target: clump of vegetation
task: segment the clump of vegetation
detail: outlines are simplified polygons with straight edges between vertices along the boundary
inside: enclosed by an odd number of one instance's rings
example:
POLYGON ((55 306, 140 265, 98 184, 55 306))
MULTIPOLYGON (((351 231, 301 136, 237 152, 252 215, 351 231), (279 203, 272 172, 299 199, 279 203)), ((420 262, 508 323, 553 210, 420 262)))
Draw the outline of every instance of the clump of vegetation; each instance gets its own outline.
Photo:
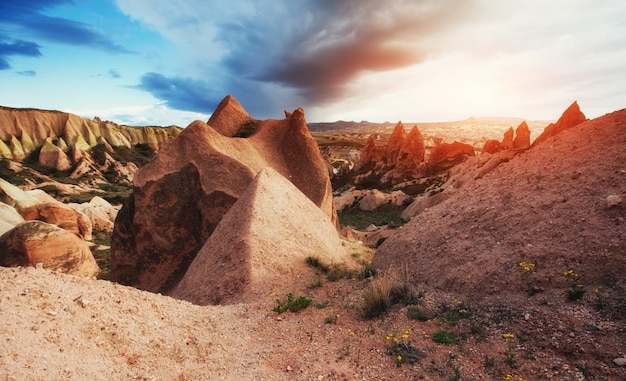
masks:
POLYGON ((259 121, 257 120, 252 119, 245 122, 240 126, 238 130, 233 136, 233 137, 242 138, 247 138, 253 135, 256 133, 259 127, 259 121))
POLYGON ((363 230, 368 226, 372 224, 379 226, 387 225, 400 227, 406 223, 400 216, 406 206, 397 206, 392 203, 388 203, 381 206, 372 211, 364 211, 357 207, 346 208, 337 212, 341 226, 351 226, 358 230, 363 230))
POLYGON ((412 320, 425 321, 426 321, 430 320, 430 318, 426 312, 425 312, 421 309, 419 307, 413 306, 414 307, 409 307, 407 310, 407 317, 412 320))
POLYGON ((315 256, 309 256, 305 259, 307 264, 326 276, 328 280, 333 282, 342 279, 362 279, 372 274, 372 271, 367 263, 362 263, 363 268, 362 271, 351 270, 343 263, 334 263, 331 265, 325 264, 322 260, 315 256))
POLYGON ((103 231, 93 231, 93 237, 92 242, 97 245, 93 249, 92 253, 100 270, 98 274, 98 279, 109 280, 111 271, 111 253, 110 249, 111 237, 110 233, 103 231))
POLYGON ((273 310, 274 312, 281 313, 289 311, 292 312, 297 312, 304 309, 308 308, 311 304, 312 300, 305 297, 301 296, 295 299, 292 293, 288 293, 285 299, 276 299, 277 305, 273 310))
POLYGON ((515 346, 516 346, 514 341, 515 339, 515 335, 511 333, 505 333, 501 335, 504 338, 509 342, 508 347, 506 352, 505 353, 505 362, 512 368, 513 368, 517 367, 516 356, 514 352, 515 346))
POLYGON ((572 268, 567 271, 563 272, 564 277, 567 279, 569 290, 568 288, 567 295, 567 300, 571 302, 575 301, 582 298, 585 292, 584 288, 578 285, 578 281, 580 280, 581 276, 580 274, 575 272, 572 268))
POLYGON ((105 153, 107 153, 114 159, 123 164, 130 162, 132 162, 139 167, 141 167, 148 163, 155 155, 157 153, 148 144, 138 144, 130 148, 122 146, 116 147, 109 153, 105 144, 98 144, 91 149, 91 155, 94 159, 94 160, 100 164, 104 164, 106 160, 105 153))
POLYGON ((394 271, 390 271, 374 279, 370 283, 363 293, 362 317, 367 318, 372 318, 380 316, 387 312, 389 308, 395 304, 402 303, 406 305, 416 303, 421 295, 415 291, 408 279, 407 275, 401 277, 394 271))
POLYGON ((25 179, 27 178, 25 171, 21 171, 17 172, 11 169, 10 166, 9 160, 5 159, 0 159, 0 177, 4 179, 10 183, 14 185, 24 185, 27 183, 25 179))
POLYGON ((432 341, 439 344, 443 344, 447 345, 451 344, 455 344, 459 341, 458 340, 455 333, 453 332, 442 329, 438 329, 432 336, 432 341))

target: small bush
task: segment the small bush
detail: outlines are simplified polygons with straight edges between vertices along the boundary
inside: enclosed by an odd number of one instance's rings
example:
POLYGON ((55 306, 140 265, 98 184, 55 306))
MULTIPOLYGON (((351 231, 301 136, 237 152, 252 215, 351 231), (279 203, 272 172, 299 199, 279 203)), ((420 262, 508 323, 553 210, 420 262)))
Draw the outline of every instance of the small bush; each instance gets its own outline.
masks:
POLYGON ((306 259, 306 263, 310 266, 316 269, 317 269, 323 273, 327 273, 330 269, 328 265, 324 264, 318 257, 312 256, 308 256, 306 259))
POLYGON ((294 300, 293 293, 289 293, 284 300, 276 299, 277 305, 273 310, 275 312, 279 313, 279 314, 287 311, 296 312, 307 308, 311 305, 312 301, 311 299, 308 299, 303 296, 301 296, 294 300))
POLYGON ((363 294, 363 301, 362 314, 364 318, 372 318, 380 316, 386 312, 393 305, 399 303, 410 304, 416 302, 419 296, 413 292, 413 289, 406 277, 400 278, 395 272, 391 271, 373 280, 363 294))
POLYGON ((407 316, 409 319, 421 321, 427 321, 430 319, 428 315, 421 309, 417 307, 409 307, 407 310, 407 316))
POLYGON ((255 120, 248 120, 241 125, 238 130, 233 136, 233 137, 240 138, 247 138, 253 135, 256 133, 259 127, 259 121, 255 120))
POLYGON ((444 345, 454 344, 458 342, 458 340, 454 332, 451 332, 446 330, 440 329, 434 333, 432 337, 432 341, 439 344, 446 344, 444 345))

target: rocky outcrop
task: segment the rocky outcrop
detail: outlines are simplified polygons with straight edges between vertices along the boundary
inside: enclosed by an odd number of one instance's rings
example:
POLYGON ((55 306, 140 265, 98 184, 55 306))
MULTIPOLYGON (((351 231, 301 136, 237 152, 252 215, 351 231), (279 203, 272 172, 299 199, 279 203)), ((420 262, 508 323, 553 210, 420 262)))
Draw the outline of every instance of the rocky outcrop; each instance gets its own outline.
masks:
MULTIPOLYGON (((288 179, 318 207, 333 224, 337 225, 336 213, 333 207, 330 181, 327 166, 314 139, 310 136, 302 109, 297 109, 282 120, 257 121, 258 127, 248 138, 228 137, 208 124, 198 121, 192 123, 174 140, 160 150, 153 160, 135 174, 133 193, 119 212, 112 237, 112 280, 146 290, 166 292, 178 283, 197 254, 223 217, 243 193, 262 168, 271 167, 288 179)), ((224 130, 233 131, 229 118, 223 122, 218 116, 244 115, 245 111, 238 103, 230 99, 211 122, 222 126, 224 130)))
POLYGON ((361 153, 360 159, 355 166, 354 170, 357 175, 355 180, 355 184, 364 184, 374 178, 378 182, 385 184, 396 184, 419 177, 424 173, 425 165, 424 161, 425 155, 424 139, 416 125, 407 135, 402 122, 398 122, 386 146, 377 146, 373 135, 369 137, 361 153))
POLYGON ((38 159, 39 163, 44 166, 53 167, 60 171, 67 171, 72 167, 72 163, 66 153, 59 147, 52 142, 50 138, 47 138, 44 143, 40 150, 38 159))
POLYGON ((527 124, 524 120, 515 130, 511 127, 505 132, 502 141, 500 142, 496 140, 487 140, 482 149, 482 153, 494 154, 502 151, 509 150, 523 151, 531 147, 530 138, 531 132, 527 124))
POLYGON ((343 263, 349 258, 339 238, 339 234, 325 213, 288 180, 271 168, 263 168, 228 212, 198 253, 180 282, 171 292, 171 296, 198 304, 223 304, 255 300, 269 292, 283 294, 305 286, 310 277, 303 275, 313 272, 306 265, 306 257, 314 256, 324 263, 343 263))
POLYGON ((513 145, 512 148, 516 150, 524 150, 530 148, 531 144, 530 139, 531 132, 526 122, 524 121, 515 129, 515 137, 513 141, 513 145))
POLYGON ((569 106, 561 116, 556 123, 552 123, 545 127, 544 131, 535 140, 532 145, 533 147, 545 141, 549 138, 577 125, 587 120, 584 114, 580 110, 579 106, 576 101, 571 105, 569 106))
POLYGON ((0 265, 7 267, 20 266, 35 266, 41 264, 44 268, 71 274, 92 277, 98 273, 99 268, 87 244, 75 235, 56 226, 39 221, 28 221, 18 225, 13 229, 0 236, 0 265))
POLYGON ((431 150, 429 160, 429 165, 435 165, 452 162, 456 163, 470 156, 474 156, 475 154, 473 146, 455 141, 452 143, 441 143, 437 145, 431 150))

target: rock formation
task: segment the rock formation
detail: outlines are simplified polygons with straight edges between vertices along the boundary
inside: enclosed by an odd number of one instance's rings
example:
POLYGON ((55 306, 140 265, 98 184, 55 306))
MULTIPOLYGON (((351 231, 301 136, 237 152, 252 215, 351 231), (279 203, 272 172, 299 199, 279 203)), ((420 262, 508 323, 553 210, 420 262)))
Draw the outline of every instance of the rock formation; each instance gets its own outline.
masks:
POLYGON ((573 127, 587 120, 584 114, 580 110, 579 106, 575 100, 565 111, 561 116, 556 123, 549 124, 544 130, 541 135, 538 136, 533 143, 533 147, 543 142, 549 138, 558 134, 563 131, 573 127))
POLYGON ((515 137, 513 141, 513 145, 512 148, 518 150, 524 150, 531 147, 530 138, 530 130, 526 122, 524 121, 516 128, 515 133, 515 137))
POLYGON ((434 165, 452 162, 456 163, 470 156, 475 156, 474 148, 471 145, 454 141, 453 143, 441 143, 437 145, 431 150, 428 163, 434 165))
POLYGON ((362 151, 361 156, 354 169, 357 176, 355 183, 360 184, 370 181, 371 178, 375 178, 377 183, 396 184, 419 177, 424 173, 425 164, 424 162, 425 152, 424 139, 416 125, 407 135, 402 122, 398 122, 386 146, 377 146, 373 136, 369 137, 362 151))
POLYGON ((86 243, 75 235, 56 226, 39 221, 27 221, 20 224, 0 237, 0 265, 5 267, 20 266, 35 266, 41 263, 44 268, 76 275, 94 277, 100 269, 86 243))
POLYGON ((270 292, 280 295, 289 292, 298 287, 305 287, 310 278, 302 275, 313 271, 306 266, 306 258, 310 256, 318 258, 324 263, 342 263, 349 257, 342 245, 337 231, 325 213, 288 180, 270 167, 261 170, 236 202, 224 216, 220 223, 198 253, 181 280, 171 293, 173 297, 186 300, 196 304, 223 304, 255 300, 270 292))
POLYGON ((201 121, 194 121, 174 140, 160 150, 153 160, 136 173, 133 193, 119 212, 112 237, 112 280, 146 290, 165 292, 172 289, 183 276, 190 264, 223 217, 246 189, 262 168, 271 167, 288 179, 316 205, 320 208, 333 224, 337 224, 336 212, 333 207, 330 181, 327 166, 314 139, 310 136, 302 109, 297 109, 282 120, 256 121, 256 129, 252 132, 245 123, 239 128, 232 127, 232 120, 252 120, 234 98, 230 97, 221 104, 223 106, 210 122, 220 126, 221 132, 201 121), (230 137, 223 134, 246 129, 248 138, 230 137))
POLYGON ((92 227, 90 219, 83 214, 74 210, 65 204, 57 202, 32 205, 32 206, 21 208, 17 208, 18 211, 26 221, 33 220, 37 220, 45 222, 49 224, 53 224, 76 235, 79 238, 88 240, 92 239, 92 227))

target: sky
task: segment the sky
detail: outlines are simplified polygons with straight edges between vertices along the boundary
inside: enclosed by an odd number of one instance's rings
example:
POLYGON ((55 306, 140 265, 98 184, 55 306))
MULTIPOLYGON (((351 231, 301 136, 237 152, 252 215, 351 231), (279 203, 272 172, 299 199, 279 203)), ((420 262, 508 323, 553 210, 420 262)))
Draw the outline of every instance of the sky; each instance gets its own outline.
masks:
POLYGON ((303 107, 308 122, 357 121, 450 121, 476 117, 517 117, 529 120, 555 120, 575 99, 589 119, 626 107, 626 1, 619 0, 333 0, 0 0, 0 105, 65 111, 128 125, 187 125, 195 119, 207 120, 222 98, 231 93, 253 117, 283 119, 283 111, 303 107))

